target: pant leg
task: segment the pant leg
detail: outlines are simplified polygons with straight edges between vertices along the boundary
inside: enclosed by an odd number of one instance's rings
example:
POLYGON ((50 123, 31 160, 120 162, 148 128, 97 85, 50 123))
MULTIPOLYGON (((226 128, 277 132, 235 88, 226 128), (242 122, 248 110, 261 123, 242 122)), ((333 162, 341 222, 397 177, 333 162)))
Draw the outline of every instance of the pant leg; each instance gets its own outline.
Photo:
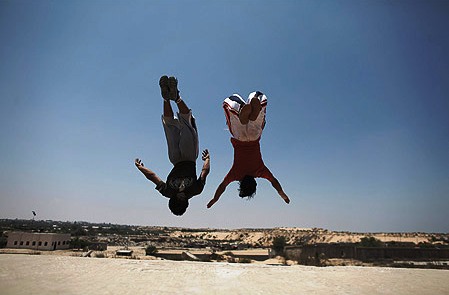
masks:
MULTIPOLYGON (((247 126, 247 135, 249 140, 252 141, 259 139, 261 136, 266 123, 266 116, 267 98, 265 94, 262 95, 257 98, 260 100, 261 106, 262 107, 260 112, 258 116, 255 121, 249 121, 248 125, 247 126)), ((253 92, 249 94, 247 103, 249 104, 253 98, 256 92, 253 92)))
POLYGON ((199 144, 198 133, 196 124, 195 119, 191 111, 187 114, 178 113, 178 116, 181 128, 180 137, 179 148, 181 155, 181 161, 193 161, 195 162, 198 157, 199 153, 199 144))
POLYGON ((177 118, 170 117, 166 117, 162 116, 162 122, 167 143, 168 149, 168 155, 170 162, 174 165, 179 162, 180 162, 182 158, 180 148, 179 150, 180 143, 180 139, 181 129, 179 121, 177 118))
POLYGON ((239 113, 241 108, 246 104, 242 98, 238 94, 234 94, 223 101, 223 107, 226 119, 226 122, 230 132, 233 137, 241 141, 248 141, 248 138, 246 130, 246 125, 241 124, 239 117, 239 113))

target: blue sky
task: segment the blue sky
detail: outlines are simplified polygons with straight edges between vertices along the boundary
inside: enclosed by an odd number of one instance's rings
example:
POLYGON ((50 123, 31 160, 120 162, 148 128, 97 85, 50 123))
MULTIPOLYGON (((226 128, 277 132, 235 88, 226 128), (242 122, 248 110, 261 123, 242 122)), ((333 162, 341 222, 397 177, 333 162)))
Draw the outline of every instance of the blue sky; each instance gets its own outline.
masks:
POLYGON ((45 1, 2 1, 0 5, 0 160, 0 218, 31 218, 31 211, 36 210, 39 219, 76 220, 130 224, 226 228, 294 226, 356 231, 410 231, 449 232, 449 224, 449 46, 449 1, 45 1), (196 117, 200 135, 200 149, 210 149, 212 170, 202 195, 192 199, 187 213, 181 217, 171 215, 166 201, 133 165, 133 159, 138 156, 164 179, 171 169, 160 119, 162 107, 158 79, 163 74, 178 76, 181 93, 196 117), (232 183, 215 207, 206 210, 206 205, 232 164, 232 149, 221 105, 223 99, 234 92, 245 96, 257 88, 268 95, 267 123, 261 142, 264 161, 281 183, 292 202, 287 206, 266 180, 259 180, 257 196, 250 202, 237 197, 237 183, 232 183))

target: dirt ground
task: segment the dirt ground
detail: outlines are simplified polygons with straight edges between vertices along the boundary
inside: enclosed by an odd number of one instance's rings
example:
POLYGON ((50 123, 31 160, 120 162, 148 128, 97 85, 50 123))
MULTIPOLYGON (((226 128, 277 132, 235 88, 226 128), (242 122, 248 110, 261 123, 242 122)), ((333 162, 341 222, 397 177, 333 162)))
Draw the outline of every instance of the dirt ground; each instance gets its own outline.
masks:
POLYGON ((439 270, 407 269, 350 266, 338 267, 283 266, 277 265, 181 261, 122 259, 75 257, 58 255, 34 255, 0 254, 0 294, 134 294, 303 294, 449 294, 449 270, 439 270))

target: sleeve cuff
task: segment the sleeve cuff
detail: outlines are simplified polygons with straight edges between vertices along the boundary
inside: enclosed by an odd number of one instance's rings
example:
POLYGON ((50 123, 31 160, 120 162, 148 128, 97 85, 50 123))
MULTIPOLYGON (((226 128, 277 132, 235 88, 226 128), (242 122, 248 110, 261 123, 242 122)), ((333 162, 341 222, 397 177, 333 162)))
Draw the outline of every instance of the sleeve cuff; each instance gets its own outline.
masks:
POLYGON ((160 192, 164 189, 165 185, 166 185, 165 182, 161 181, 156 185, 156 188, 154 188, 160 192))

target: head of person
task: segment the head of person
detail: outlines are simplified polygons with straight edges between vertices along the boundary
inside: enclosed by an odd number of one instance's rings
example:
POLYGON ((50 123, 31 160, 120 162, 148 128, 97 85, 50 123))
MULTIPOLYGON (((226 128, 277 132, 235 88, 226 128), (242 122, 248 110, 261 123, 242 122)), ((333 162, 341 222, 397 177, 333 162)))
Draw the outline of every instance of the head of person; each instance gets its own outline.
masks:
POLYGON ((175 196, 170 198, 169 201, 169 205, 168 203, 169 208, 174 215, 181 216, 185 213, 188 206, 189 206, 188 197, 182 192, 178 192, 175 196))
POLYGON ((243 177, 243 179, 239 181, 239 196, 242 198, 249 198, 247 199, 253 198, 256 193, 257 182, 256 181, 254 177, 247 175, 243 177))

